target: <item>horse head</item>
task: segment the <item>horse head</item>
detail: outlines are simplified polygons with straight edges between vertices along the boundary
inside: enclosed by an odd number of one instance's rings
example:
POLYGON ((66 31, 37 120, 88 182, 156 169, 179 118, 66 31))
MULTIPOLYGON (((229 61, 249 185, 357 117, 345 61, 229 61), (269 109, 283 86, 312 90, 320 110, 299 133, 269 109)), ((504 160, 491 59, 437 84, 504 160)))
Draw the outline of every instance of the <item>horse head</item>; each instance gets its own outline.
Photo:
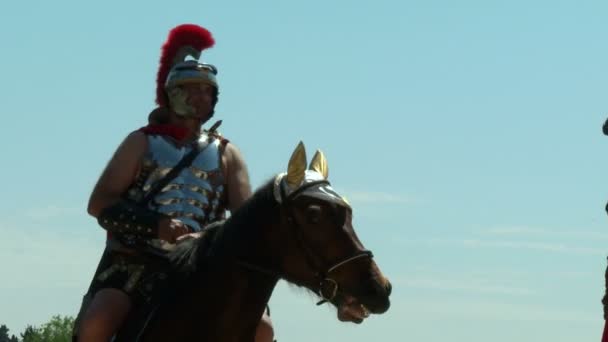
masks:
POLYGON ((280 235, 284 249, 284 257, 282 263, 283 277, 293 283, 307 288, 321 297, 323 302, 329 302, 339 308, 354 299, 360 304, 364 317, 370 313, 379 314, 384 313, 390 306, 389 296, 391 292, 391 284, 384 276, 374 261, 372 252, 366 249, 355 233, 352 221, 352 208, 348 202, 332 188, 328 180, 328 163, 322 152, 317 150, 308 167, 304 145, 301 141, 291 156, 288 167, 288 172, 278 175, 274 181, 274 197, 280 204, 280 235))

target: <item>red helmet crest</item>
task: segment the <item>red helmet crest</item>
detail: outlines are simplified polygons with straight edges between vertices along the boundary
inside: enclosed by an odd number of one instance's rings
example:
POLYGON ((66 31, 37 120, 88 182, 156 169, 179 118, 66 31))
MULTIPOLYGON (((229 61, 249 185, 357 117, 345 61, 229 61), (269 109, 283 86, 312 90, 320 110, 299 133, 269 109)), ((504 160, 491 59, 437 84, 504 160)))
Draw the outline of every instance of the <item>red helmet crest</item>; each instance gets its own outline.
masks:
POLYGON ((204 28, 194 24, 184 24, 176 27, 171 30, 166 41, 161 48, 161 52, 160 63, 157 75, 156 103, 161 106, 166 106, 168 101, 164 86, 169 73, 173 65, 182 61, 188 53, 196 52, 199 54, 193 57, 199 58, 201 51, 213 46, 215 42, 210 32, 204 28))

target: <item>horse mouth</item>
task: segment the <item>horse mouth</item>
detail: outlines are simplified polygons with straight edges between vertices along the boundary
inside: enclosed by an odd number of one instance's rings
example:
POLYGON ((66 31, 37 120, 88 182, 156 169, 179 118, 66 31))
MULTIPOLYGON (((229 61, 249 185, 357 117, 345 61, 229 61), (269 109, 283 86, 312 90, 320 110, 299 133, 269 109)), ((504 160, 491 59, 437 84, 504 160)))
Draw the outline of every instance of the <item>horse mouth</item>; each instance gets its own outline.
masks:
POLYGON ((352 306, 356 301, 356 305, 361 306, 356 308, 356 316, 366 318, 371 314, 383 314, 390 308, 390 300, 389 298, 393 288, 388 280, 386 283, 382 284, 374 281, 371 286, 358 293, 354 291, 349 294, 344 294, 338 306, 347 305, 352 306))
POLYGON ((381 314, 387 311, 390 306, 390 301, 386 298, 356 298, 352 296, 345 295, 340 302, 336 305, 338 309, 338 318, 342 321, 350 321, 356 323, 360 323, 371 315, 374 314, 381 314))
POLYGON ((357 323, 361 323, 364 319, 368 318, 371 314, 370 310, 366 306, 362 304, 354 304, 352 305, 343 305, 337 308, 339 309, 338 318, 342 321, 349 321, 357 323))
POLYGON ((387 296, 382 298, 375 298, 371 299, 363 298, 360 299, 361 305, 369 312, 375 314, 382 314, 389 310, 390 305, 390 301, 387 296))

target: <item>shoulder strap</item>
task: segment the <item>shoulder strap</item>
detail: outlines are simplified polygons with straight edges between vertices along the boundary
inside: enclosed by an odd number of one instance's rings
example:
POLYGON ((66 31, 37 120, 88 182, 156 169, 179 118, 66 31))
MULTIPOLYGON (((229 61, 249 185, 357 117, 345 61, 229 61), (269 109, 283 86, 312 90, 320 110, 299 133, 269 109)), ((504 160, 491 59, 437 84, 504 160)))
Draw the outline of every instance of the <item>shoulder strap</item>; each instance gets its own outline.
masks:
POLYGON ((211 144, 209 143, 203 148, 201 148, 200 144, 195 144, 197 145, 176 164, 164 177, 155 184, 141 200, 138 204, 145 204, 153 198, 174 178, 185 168, 189 166, 199 154, 201 152, 211 144))
MULTIPOLYGON (((209 139, 204 147, 202 146, 201 142, 198 142, 189 153, 184 156, 165 176, 165 177, 159 180, 150 190, 137 204, 143 205, 147 204, 156 195, 172 180, 185 168, 191 165, 191 164, 196 157, 210 145, 211 145, 214 139, 209 139)), ((222 120, 218 120, 209 130, 210 133, 215 133, 216 129, 222 124, 222 120)))

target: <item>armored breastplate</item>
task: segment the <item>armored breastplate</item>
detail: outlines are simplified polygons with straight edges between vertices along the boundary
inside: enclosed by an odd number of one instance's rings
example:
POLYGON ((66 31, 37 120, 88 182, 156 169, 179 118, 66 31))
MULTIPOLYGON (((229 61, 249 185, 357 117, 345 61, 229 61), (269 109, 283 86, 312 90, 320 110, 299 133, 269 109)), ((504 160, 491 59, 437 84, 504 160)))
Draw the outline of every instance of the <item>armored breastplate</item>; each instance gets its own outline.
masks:
MULTIPOLYGON (((180 220, 189 226, 195 231, 200 231, 206 224, 225 217, 224 190, 224 179, 221 166, 220 139, 212 135, 202 134, 198 142, 201 150, 198 156, 161 190, 148 204, 150 209, 180 220)), ((139 196, 144 195, 161 179, 186 155, 193 149, 194 145, 180 146, 176 145, 172 139, 157 135, 148 135, 149 150, 144 157, 142 171, 135 187, 141 190, 139 196)))

